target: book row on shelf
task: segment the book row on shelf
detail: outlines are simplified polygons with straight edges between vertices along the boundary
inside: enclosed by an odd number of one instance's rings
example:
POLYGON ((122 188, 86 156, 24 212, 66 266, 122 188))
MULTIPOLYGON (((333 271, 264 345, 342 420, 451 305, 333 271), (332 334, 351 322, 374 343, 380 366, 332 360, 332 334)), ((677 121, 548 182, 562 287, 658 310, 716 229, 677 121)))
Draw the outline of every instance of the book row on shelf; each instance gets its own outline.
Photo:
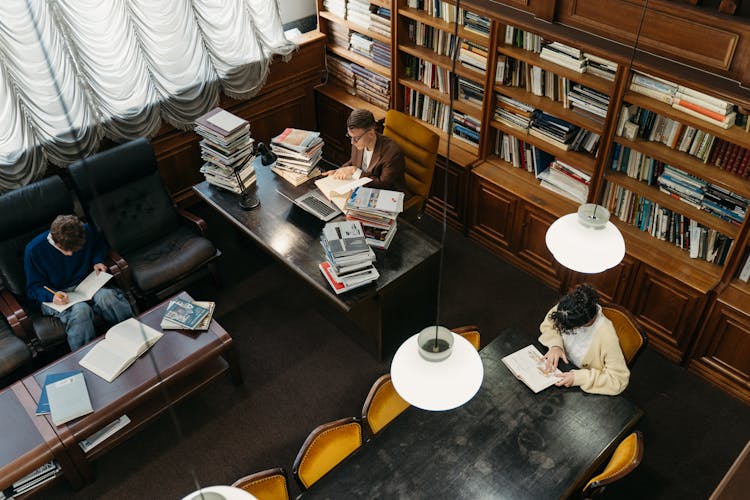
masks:
POLYGON ((736 106, 729 102, 673 82, 639 72, 635 72, 632 77, 630 90, 668 104, 673 108, 698 119, 724 129, 728 129, 736 125, 744 127, 746 131, 750 128, 746 115, 738 114, 736 110, 736 106))
POLYGON ((454 97, 471 104, 481 107, 484 96, 484 90, 482 85, 464 77, 460 76, 455 80, 451 78, 451 74, 448 69, 417 57, 407 54, 405 58, 405 72, 406 76, 415 80, 419 81, 425 85, 446 94, 451 92, 454 97))
POLYGON ((348 93, 383 108, 389 108, 391 92, 390 80, 364 67, 333 55, 328 54, 326 61, 327 62, 329 82, 334 85, 343 89, 348 93))
POLYGON ((436 55, 441 56, 453 57, 454 51, 458 45, 454 34, 434 27, 421 22, 407 19, 408 33, 408 37, 411 42, 418 46, 431 49, 436 55))
POLYGON ((329 24, 329 40, 332 46, 341 48, 344 50, 349 50, 354 53, 360 55, 385 68, 390 68, 391 63, 390 56, 390 48, 387 44, 351 30, 345 26, 334 24, 329 24))
POLYGON ((455 137, 473 146, 477 146, 480 140, 481 120, 465 113, 454 110, 453 115, 450 117, 450 107, 446 104, 429 97, 415 90, 406 88, 404 98, 404 111, 409 114, 446 132, 450 129, 455 137))
POLYGON ((619 144, 615 144, 611 165, 612 169, 644 182, 649 185, 656 186, 661 190, 697 208, 701 209, 730 222, 740 225, 744 219, 749 201, 745 198, 720 186, 715 185, 672 166, 619 144))
POLYGON ((689 251, 689 257, 700 259, 722 266, 734 240, 714 229, 708 228, 682 214, 675 212, 652 201, 646 197, 614 183, 606 181, 602 204, 616 217, 642 231, 649 233, 652 237, 669 242, 682 249, 689 251))

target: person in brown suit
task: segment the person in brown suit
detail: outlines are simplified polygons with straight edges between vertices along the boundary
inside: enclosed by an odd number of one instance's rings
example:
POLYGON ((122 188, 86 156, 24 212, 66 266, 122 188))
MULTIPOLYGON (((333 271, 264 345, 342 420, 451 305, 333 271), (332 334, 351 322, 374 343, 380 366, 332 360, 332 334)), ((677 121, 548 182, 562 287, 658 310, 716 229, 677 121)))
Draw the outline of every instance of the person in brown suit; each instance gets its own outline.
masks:
POLYGON ((338 169, 327 171, 324 175, 332 175, 338 179, 358 178, 363 175, 372 179, 367 185, 367 187, 400 191, 409 194, 405 179, 405 162, 403 154, 399 146, 391 139, 376 132, 377 124, 373 115, 370 111, 363 109, 354 109, 347 120, 348 137, 352 145, 351 159, 338 169))

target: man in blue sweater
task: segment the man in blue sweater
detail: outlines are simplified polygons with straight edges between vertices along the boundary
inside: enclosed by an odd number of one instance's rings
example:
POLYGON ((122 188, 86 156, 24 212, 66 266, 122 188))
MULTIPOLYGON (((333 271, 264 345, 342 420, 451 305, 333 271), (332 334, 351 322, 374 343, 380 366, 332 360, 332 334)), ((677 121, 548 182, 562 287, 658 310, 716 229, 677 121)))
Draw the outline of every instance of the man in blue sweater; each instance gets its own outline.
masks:
POLYGON ((43 304, 43 302, 52 302, 59 305, 67 304, 69 300, 66 292, 76 287, 92 270, 98 273, 108 271, 104 263, 108 250, 105 242, 94 230, 74 215, 61 215, 54 220, 49 231, 45 231, 31 240, 25 248, 24 263, 26 278, 26 295, 31 300, 41 303, 42 312, 47 315, 57 316, 65 326, 68 343, 72 351, 92 340, 96 336, 93 322, 94 314, 98 314, 107 322, 115 324, 133 316, 132 310, 122 291, 116 288, 102 288, 96 292, 91 301, 77 303, 60 312, 43 304))

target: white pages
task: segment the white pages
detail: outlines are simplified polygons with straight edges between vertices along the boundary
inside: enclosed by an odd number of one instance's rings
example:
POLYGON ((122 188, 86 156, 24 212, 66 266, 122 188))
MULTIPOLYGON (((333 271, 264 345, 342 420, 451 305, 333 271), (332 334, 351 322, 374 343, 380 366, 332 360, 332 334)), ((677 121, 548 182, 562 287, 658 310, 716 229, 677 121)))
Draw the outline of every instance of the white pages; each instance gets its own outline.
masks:
POLYGON ((108 382, 112 381, 127 368, 144 352, 161 338, 162 333, 140 322, 133 317, 114 326, 106 333, 105 338, 96 344, 78 363, 88 369, 108 382))
POLYGON ((43 303, 59 312, 63 311, 76 303, 91 300, 96 292, 112 278, 112 275, 106 272, 99 272, 93 271, 77 285, 73 291, 67 292, 69 301, 66 305, 58 305, 51 302, 45 302, 43 303))
POLYGON ((332 174, 315 180, 315 184, 322 193, 341 210, 344 211, 344 207, 351 191, 356 188, 370 182, 372 178, 366 177, 361 177, 357 179, 335 179, 332 174))
POLYGON ((559 378, 554 375, 563 373, 558 369, 549 372, 544 369, 544 360, 541 353, 533 345, 529 345, 513 353, 502 358, 502 361, 517 378, 523 382, 535 393, 537 393, 546 388, 554 384, 559 378))

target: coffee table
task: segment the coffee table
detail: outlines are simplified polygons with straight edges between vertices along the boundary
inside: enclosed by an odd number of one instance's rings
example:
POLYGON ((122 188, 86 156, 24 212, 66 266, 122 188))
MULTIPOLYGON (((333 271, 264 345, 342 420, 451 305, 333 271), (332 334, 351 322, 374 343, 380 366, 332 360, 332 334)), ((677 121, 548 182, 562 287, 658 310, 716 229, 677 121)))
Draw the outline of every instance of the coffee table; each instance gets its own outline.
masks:
MULTIPOLYGON (((56 427, 48 416, 35 417, 51 427, 85 481, 91 481, 94 477, 93 461, 125 440, 139 432, 145 425, 177 403, 228 372, 235 383, 241 383, 241 377, 230 335, 213 319, 208 330, 204 332, 165 330, 162 338, 124 372, 110 383, 80 366, 78 362, 100 340, 94 341, 25 378, 22 383, 32 397, 35 406, 38 400, 47 374, 75 370, 83 371, 94 412, 56 427), (131 422, 85 454, 78 444, 123 415, 127 415, 131 422)), ((141 322, 160 331, 160 324, 169 299, 137 317, 141 322)), ((184 300, 193 300, 187 293, 183 292, 177 296, 184 300)))

